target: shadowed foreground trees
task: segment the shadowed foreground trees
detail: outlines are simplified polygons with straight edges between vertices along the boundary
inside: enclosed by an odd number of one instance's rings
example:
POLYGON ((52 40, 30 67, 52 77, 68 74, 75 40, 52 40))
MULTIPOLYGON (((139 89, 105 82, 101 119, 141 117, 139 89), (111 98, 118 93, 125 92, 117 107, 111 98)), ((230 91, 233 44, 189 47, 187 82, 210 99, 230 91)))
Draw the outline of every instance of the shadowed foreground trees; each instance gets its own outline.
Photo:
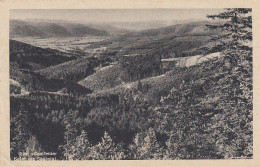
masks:
POLYGON ((222 57, 188 68, 181 68, 170 71, 162 77, 154 77, 150 82, 144 83, 143 77, 150 77, 158 71, 155 67, 159 67, 158 59, 146 64, 145 59, 134 56, 127 56, 120 62, 126 66, 124 80, 142 80, 136 83, 136 87, 132 85, 116 92, 101 94, 93 94, 79 97, 75 92, 64 94, 45 92, 33 92, 25 96, 11 97, 11 158, 20 157, 19 153, 28 152, 52 151, 59 154, 59 159, 76 160, 104 160, 133 159, 141 160, 148 159, 214 159, 253 158, 253 131, 252 126, 253 116, 252 111, 253 107, 252 100, 252 49, 251 44, 252 36, 251 9, 228 9, 224 12, 217 15, 208 16, 212 18, 219 18, 224 19, 225 23, 221 24, 208 25, 212 29, 220 29, 224 32, 211 40, 217 41, 217 45, 222 53, 222 57), (142 62, 133 66, 127 64, 129 58, 134 64, 139 58, 142 62), (152 85, 155 80, 162 80, 162 84, 152 85), (159 100, 150 97, 152 90, 159 100), (163 82, 167 79, 173 82, 163 82), (158 88, 164 89, 160 93, 158 88))

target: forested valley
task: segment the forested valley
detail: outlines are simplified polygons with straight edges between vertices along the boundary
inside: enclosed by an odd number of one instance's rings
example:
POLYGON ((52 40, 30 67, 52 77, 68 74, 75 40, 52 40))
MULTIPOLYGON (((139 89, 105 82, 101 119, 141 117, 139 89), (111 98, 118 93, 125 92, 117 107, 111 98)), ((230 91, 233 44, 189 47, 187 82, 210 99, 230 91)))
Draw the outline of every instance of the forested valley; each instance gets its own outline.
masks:
POLYGON ((119 35, 99 42, 94 42, 87 46, 92 49, 98 46, 107 48, 103 53, 89 53, 84 56, 73 55, 53 49, 46 49, 10 39, 10 155, 12 160, 19 159, 30 159, 53 158, 59 160, 132 160, 165 159, 175 160, 180 159, 214 159, 253 158, 253 106, 252 101, 253 95, 252 76, 252 24, 251 9, 229 9, 216 15, 208 15, 209 18, 218 18, 223 20, 213 24, 209 22, 184 24, 171 27, 150 30, 119 35), (217 52, 220 56, 192 66, 173 65, 165 70, 161 60, 166 59, 204 55, 217 52), (178 26, 181 26, 181 31, 177 32, 178 26), (127 39, 122 42, 123 37, 127 39))

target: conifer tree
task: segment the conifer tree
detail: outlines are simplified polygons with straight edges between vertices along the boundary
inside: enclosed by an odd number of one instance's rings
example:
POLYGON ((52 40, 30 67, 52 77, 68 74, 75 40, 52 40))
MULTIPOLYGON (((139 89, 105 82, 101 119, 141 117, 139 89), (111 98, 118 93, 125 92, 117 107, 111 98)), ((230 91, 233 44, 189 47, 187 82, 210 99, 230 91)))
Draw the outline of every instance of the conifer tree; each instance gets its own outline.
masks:
POLYGON ((136 159, 136 160, 141 158, 141 150, 143 142, 142 140, 144 140, 141 137, 141 133, 137 133, 135 136, 135 138, 133 140, 133 144, 129 145, 129 155, 131 158, 129 159, 136 159))
POLYGON ((209 15, 206 17, 213 19, 219 19, 224 20, 224 23, 220 24, 211 24, 206 26, 210 29, 216 30, 216 29, 221 31, 222 33, 213 38, 212 37, 212 41, 216 41, 218 43, 217 47, 221 50, 222 50, 225 60, 232 64, 230 65, 236 66, 240 64, 244 61, 252 61, 252 49, 251 45, 252 37, 252 18, 251 13, 252 9, 242 8, 234 8, 230 9, 231 8, 227 9, 223 12, 215 15, 209 15))
POLYGON ((151 128, 149 128, 149 130, 143 134, 144 133, 137 133, 133 141, 134 143, 134 144, 129 146, 132 156, 133 159, 162 159, 164 156, 164 151, 160 146, 156 138, 155 131, 151 128))
POLYGON ((42 150, 41 146, 38 141, 36 137, 35 136, 31 136, 27 143, 26 148, 26 154, 27 152, 30 159, 33 155, 33 153, 38 153, 42 152, 42 150))
POLYGON ((171 130, 169 138, 166 143, 167 149, 166 154, 166 158, 169 159, 176 159, 180 158, 178 154, 182 153, 179 150, 178 139, 176 139, 177 134, 176 136, 175 133, 172 131, 171 130))
POLYGON ((14 128, 13 130, 11 129, 13 135, 11 139, 11 158, 18 157, 21 153, 25 152, 25 149, 28 141, 31 135, 30 126, 30 117, 29 112, 25 110, 23 105, 21 105, 18 113, 12 122, 13 122, 14 128))
POLYGON ((222 24, 208 25, 209 29, 219 29, 224 32, 211 40, 217 41, 223 53, 223 64, 229 64, 228 72, 223 79, 219 80, 218 84, 223 87, 223 85, 228 85, 229 90, 221 89, 219 90, 223 92, 228 92, 228 98, 220 105, 217 107, 224 112, 220 115, 216 115, 212 122, 216 123, 212 126, 216 129, 222 129, 222 133, 219 133, 219 137, 217 138, 216 142, 219 147, 220 152, 222 152, 225 158, 240 157, 252 157, 252 111, 253 107, 252 100, 252 31, 252 17, 251 15, 252 9, 240 8, 235 8, 233 9, 226 9, 226 11, 216 15, 209 15, 208 17, 213 19, 218 18, 226 21, 222 24))
POLYGON ((77 134, 76 122, 73 115, 73 111, 69 111, 66 116, 64 122, 65 126, 65 130, 66 130, 64 134, 65 144, 63 147, 64 153, 64 157, 65 155, 66 159, 74 159, 75 151, 75 145, 74 145, 76 140, 77 134))
POLYGON ((74 157, 76 159, 81 160, 85 160, 89 159, 89 157, 91 145, 89 142, 87 134, 84 130, 82 130, 81 135, 77 137, 77 138, 74 145, 75 146, 74 157))
POLYGON ((112 140, 110 136, 109 136, 107 132, 105 132, 101 142, 100 142, 96 145, 92 147, 91 152, 91 156, 93 159, 100 160, 116 160, 125 159, 125 157, 122 146, 121 144, 116 145, 112 140))
POLYGON ((144 151, 144 155, 146 158, 144 159, 162 159, 164 153, 157 140, 155 132, 152 128, 149 128, 148 133, 147 131, 147 135, 144 139, 144 145, 145 149, 144 151))

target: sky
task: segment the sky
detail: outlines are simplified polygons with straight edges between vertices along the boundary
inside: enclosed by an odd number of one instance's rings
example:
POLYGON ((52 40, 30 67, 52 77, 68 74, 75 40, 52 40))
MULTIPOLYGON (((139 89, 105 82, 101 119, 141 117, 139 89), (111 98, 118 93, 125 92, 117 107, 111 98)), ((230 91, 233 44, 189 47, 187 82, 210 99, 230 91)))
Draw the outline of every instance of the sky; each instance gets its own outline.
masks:
POLYGON ((216 14, 222 11, 224 9, 11 9, 10 12, 10 19, 19 19, 17 20, 33 19, 59 20, 79 22, 85 22, 83 23, 94 22, 133 22, 154 21, 158 21, 187 20, 207 20, 206 15, 209 14, 216 14))

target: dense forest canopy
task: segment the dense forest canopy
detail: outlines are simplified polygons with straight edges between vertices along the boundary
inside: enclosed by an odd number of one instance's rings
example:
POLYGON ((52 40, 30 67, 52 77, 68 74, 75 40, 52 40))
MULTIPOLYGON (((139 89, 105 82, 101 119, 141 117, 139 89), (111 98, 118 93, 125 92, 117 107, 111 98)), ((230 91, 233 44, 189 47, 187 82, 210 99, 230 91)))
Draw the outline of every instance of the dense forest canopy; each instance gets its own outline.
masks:
POLYGON ((189 159, 212 159, 253 158, 253 134, 252 123, 253 119, 252 88, 252 22, 251 9, 239 8, 232 8, 215 15, 208 15, 209 18, 222 20, 218 22, 204 22, 203 30, 200 23, 194 23, 163 28, 119 35, 99 42, 91 42, 88 49, 98 46, 108 47, 102 54, 95 53, 80 57, 75 56, 53 49, 46 49, 11 40, 10 45, 10 89, 10 110, 11 122, 10 127, 11 159, 46 158, 54 158, 62 160, 106 160, 189 159), (162 70, 161 59, 166 58, 200 55, 204 56, 216 52, 220 52, 220 56, 190 67, 174 66, 166 70, 162 70), (154 47, 156 43, 161 48, 154 47), (134 42, 137 38, 141 40, 134 42))

